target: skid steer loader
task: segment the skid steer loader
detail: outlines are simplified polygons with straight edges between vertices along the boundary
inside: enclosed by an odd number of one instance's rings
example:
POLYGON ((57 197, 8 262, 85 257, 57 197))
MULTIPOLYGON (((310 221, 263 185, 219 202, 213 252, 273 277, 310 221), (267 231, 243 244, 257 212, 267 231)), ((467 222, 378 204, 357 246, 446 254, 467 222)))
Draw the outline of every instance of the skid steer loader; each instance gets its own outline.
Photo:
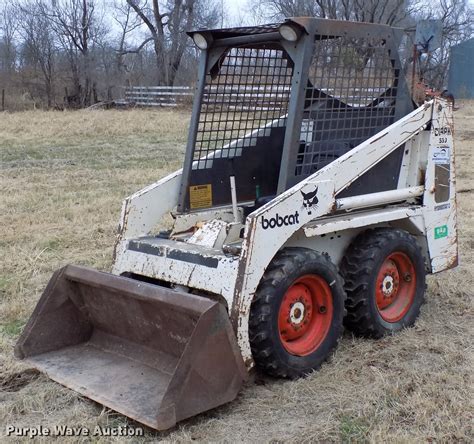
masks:
POLYGON ((190 32, 192 38, 201 52, 184 167, 127 198, 123 204, 112 274, 69 264, 54 274, 16 345, 16 355, 64 385, 153 428, 163 430, 186 418, 233 400, 254 366, 273 376, 295 378, 317 369, 335 348, 344 326, 356 334, 377 338, 414 324, 424 298, 426 274, 443 271, 457 265, 457 244, 452 105, 441 97, 418 105, 411 100, 398 55, 402 31, 388 26, 308 18, 292 18, 279 24, 190 32))

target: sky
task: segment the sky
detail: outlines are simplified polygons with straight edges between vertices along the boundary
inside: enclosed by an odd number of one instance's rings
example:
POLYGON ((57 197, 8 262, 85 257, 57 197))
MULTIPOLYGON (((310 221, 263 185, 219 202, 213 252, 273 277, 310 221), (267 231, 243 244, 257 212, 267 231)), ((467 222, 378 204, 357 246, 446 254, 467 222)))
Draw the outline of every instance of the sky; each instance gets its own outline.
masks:
POLYGON ((245 7, 245 0, 224 0, 224 5, 226 9, 228 14, 234 17, 238 16, 239 12, 242 8, 243 7, 245 7))
MULTIPOLYGON (((252 5, 257 3, 260 0, 217 0, 217 4, 223 9, 225 17, 224 26, 227 27, 231 26, 248 25, 256 24, 255 21, 258 20, 252 12, 252 5)), ((6 5, 12 2, 10 0, 0 0, 0 6, 6 5)), ((104 4, 113 4, 113 0, 98 0, 104 2, 104 4)), ((474 0, 469 0, 469 3, 474 7, 474 0)), ((442 0, 433 0, 436 3, 442 0)))
POLYGON ((249 1, 245 0, 222 0, 225 11, 225 15, 227 16, 228 25, 230 26, 240 24, 243 19, 244 23, 241 24, 245 24, 245 21, 248 20, 247 14, 248 6, 249 1))
MULTIPOLYGON (((226 26, 244 25, 250 21, 251 21, 251 17, 246 12, 249 8, 248 4, 259 0, 217 0, 220 4, 224 11, 226 16, 226 22, 223 24, 226 26)), ((12 2, 10 0, 0 0, 0 7, 7 5, 12 2)), ((110 5, 113 4, 113 0, 101 0, 106 4, 110 5)))

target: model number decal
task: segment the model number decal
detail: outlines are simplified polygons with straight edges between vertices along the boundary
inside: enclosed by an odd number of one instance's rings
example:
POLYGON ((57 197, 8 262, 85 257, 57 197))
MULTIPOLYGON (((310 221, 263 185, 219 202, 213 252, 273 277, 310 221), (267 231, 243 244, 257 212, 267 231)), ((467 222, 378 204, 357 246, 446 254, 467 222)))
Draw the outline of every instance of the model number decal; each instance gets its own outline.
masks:
POLYGON ((436 136, 447 135, 451 135, 451 128, 448 126, 444 126, 446 127, 434 128, 433 128, 435 137, 436 136))

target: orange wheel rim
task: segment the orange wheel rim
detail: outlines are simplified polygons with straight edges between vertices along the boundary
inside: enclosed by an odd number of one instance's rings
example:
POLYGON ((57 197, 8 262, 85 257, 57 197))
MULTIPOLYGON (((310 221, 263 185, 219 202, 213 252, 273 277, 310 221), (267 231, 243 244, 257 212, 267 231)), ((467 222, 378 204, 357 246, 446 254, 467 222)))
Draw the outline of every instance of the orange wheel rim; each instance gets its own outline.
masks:
POLYGON ((378 273, 376 280, 376 306, 382 318, 387 322, 393 323, 398 321, 406 315, 412 305, 415 296, 416 288, 416 272, 412 261, 405 253, 399 252, 395 252, 386 257, 378 273))
POLYGON ((333 314, 333 302, 331 289, 324 279, 316 275, 304 275, 296 280, 287 290, 284 295, 279 309, 278 324, 280 339, 283 346, 289 353, 298 356, 305 356, 315 351, 321 344, 327 335, 331 325, 333 314))

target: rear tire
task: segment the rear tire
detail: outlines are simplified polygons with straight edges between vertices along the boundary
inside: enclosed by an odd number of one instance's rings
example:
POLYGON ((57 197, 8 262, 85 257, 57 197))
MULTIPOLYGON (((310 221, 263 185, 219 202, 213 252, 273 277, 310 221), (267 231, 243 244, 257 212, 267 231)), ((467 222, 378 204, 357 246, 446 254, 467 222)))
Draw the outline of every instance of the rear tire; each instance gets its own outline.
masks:
POLYGON ((380 228, 362 232, 350 246, 342 261, 341 272, 345 282, 347 315, 343 324, 356 335, 377 338, 413 325, 418 317, 424 298, 426 283, 425 263, 420 249, 414 237, 407 232, 399 229, 380 228))
POLYGON ((249 325, 249 334, 251 350, 257 366, 269 375, 280 377, 295 378, 306 374, 319 367, 334 350, 343 331, 343 326, 345 293, 342 278, 328 256, 306 248, 285 248, 277 254, 267 269, 258 288, 251 306, 249 325))

